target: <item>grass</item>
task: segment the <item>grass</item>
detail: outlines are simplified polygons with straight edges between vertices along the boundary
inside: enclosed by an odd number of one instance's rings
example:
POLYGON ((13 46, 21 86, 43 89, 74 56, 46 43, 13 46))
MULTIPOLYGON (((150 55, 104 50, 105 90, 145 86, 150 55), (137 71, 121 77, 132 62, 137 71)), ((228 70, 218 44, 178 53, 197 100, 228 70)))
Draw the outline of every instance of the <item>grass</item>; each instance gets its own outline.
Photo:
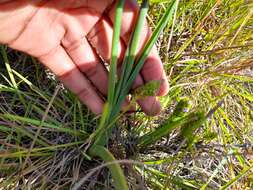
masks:
MULTIPOLYGON (((252 31, 253 27, 253 4, 249 1, 231 0, 191 1, 181 0, 178 9, 175 19, 171 20, 158 40, 157 44, 169 78, 171 87, 169 95, 160 99, 164 110, 158 117, 148 117, 140 112, 130 115, 123 116, 116 122, 110 139, 106 146, 117 160, 123 160, 120 164, 130 189, 146 188, 157 189, 247 189, 253 188, 252 179, 252 165, 253 87, 253 57, 252 53, 253 41, 252 31), (201 115, 200 120, 196 119, 191 120, 193 114, 201 115), (139 163, 129 162, 133 160, 139 163)), ((97 171, 92 169, 101 164, 101 160, 92 157, 87 151, 91 144, 89 138, 99 124, 103 127, 103 122, 89 112, 77 99, 74 95, 59 84, 48 71, 44 72, 35 59, 2 46, 1 52, 0 85, 0 189, 12 189, 17 186, 21 188, 61 189, 73 187, 82 181, 81 186, 86 189, 108 189, 113 188, 113 181, 106 167, 100 167, 97 171), (92 171, 92 177, 86 177, 92 171)), ((159 21, 172 1, 153 0, 149 8, 148 20, 153 30, 159 25, 159 21)))

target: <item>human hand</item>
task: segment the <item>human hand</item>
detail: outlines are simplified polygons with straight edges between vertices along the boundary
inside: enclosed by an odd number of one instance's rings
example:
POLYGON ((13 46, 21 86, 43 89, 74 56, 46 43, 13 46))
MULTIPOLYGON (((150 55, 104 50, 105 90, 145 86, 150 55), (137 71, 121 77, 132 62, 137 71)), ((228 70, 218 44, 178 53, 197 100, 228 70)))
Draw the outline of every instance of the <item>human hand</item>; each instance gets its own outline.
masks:
MULTIPOLYGON (((110 58, 110 54, 113 31, 114 13, 116 3, 112 0, 43 0, 20 0, 0 1, 0 17, 1 21, 0 30, 0 43, 4 43, 13 48, 29 54, 35 57, 55 74, 64 84, 68 88, 78 96, 82 102, 88 106, 95 114, 100 114, 105 100, 101 97, 107 95, 108 81, 108 72, 104 65, 104 61, 108 62, 110 58)), ((155 47, 148 57, 140 73, 137 77, 133 86, 135 88, 153 80, 160 80, 162 81, 158 96, 167 94, 168 90, 168 82, 160 59, 155 47)), ((138 6, 135 0, 127 0, 122 19, 121 40, 119 46, 119 57, 121 61, 125 53, 124 52, 138 14, 138 6)), ((159 113, 161 108, 159 103, 156 97, 146 97, 138 102, 145 113, 152 115, 159 113)), ((143 30, 139 49, 141 49, 150 36, 150 30, 146 24, 143 30)))

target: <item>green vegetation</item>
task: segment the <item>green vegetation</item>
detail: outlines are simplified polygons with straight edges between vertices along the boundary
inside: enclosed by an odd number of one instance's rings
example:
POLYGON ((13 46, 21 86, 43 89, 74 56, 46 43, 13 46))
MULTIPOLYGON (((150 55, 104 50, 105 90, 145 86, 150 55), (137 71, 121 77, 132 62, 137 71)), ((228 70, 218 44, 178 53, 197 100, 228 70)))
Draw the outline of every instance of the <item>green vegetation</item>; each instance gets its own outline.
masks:
MULTIPOLYGON (((44 72, 36 60, 23 54, 1 46, 0 89, 0 189, 12 189, 17 186, 23 189, 65 189, 81 187, 85 189, 128 189, 219 189, 253 189, 252 161, 253 91, 253 32, 253 3, 249 1, 235 0, 205 0, 199 1, 187 0, 175 1, 151 0, 147 18, 154 32, 138 59, 135 59, 139 33, 148 9, 147 0, 142 2, 139 18, 124 58, 123 73, 118 80, 116 76, 117 52, 116 46, 119 36, 120 20, 124 1, 120 0, 117 8, 110 73, 109 96, 101 118, 93 116, 72 93, 62 87, 48 71, 44 72), (161 99, 163 111, 158 117, 149 117, 140 112, 129 114, 120 113, 120 106, 124 100, 135 77, 154 43, 156 43, 164 63, 171 85, 169 94, 161 99), (99 167, 102 163, 100 159, 106 162, 103 167, 99 167)), ((133 101, 142 96, 151 96, 160 85, 156 80, 134 91, 133 101)))

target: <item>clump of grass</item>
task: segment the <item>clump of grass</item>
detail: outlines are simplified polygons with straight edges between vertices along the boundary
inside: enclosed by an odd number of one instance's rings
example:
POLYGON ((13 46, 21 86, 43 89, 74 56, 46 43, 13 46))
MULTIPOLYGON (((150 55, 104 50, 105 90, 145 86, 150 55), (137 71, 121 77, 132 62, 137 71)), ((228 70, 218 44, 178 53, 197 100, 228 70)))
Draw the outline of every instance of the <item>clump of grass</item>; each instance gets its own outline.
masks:
MULTIPOLYGON (((253 24, 252 13, 252 3, 243 1, 191 1, 181 0, 178 9, 176 16, 167 26, 157 42, 158 47, 170 80, 171 88, 169 95, 161 99, 165 111, 158 117, 152 118, 138 112, 130 116, 124 116, 114 124, 109 141, 105 141, 106 146, 116 159, 132 159, 137 160, 143 164, 124 164, 124 174, 130 189, 146 188, 155 189, 239 189, 252 188, 252 158, 251 154, 253 117, 252 106, 252 28, 253 24), (178 118, 186 117, 191 114, 206 113, 201 125, 184 124, 157 138, 147 145, 141 146, 140 139, 156 133, 170 120, 175 117, 174 113, 179 113, 178 118), (180 113, 178 104, 182 101, 182 97, 187 97, 190 102, 190 108, 180 113)), ((35 60, 25 55, 3 47, 1 50, 0 71, 0 189, 27 188, 43 188, 47 189, 66 188, 72 188, 82 179, 86 179, 82 185, 84 189, 94 188, 98 189, 113 188, 110 172, 102 167, 93 173, 92 177, 87 176, 100 162, 87 151, 93 144, 98 135, 97 127, 103 130, 108 129, 107 118, 109 114, 105 111, 101 120, 93 116, 77 99, 71 92, 61 88, 53 101, 46 118, 44 116, 58 84, 53 80, 49 79, 35 60), (42 128, 37 138, 35 139, 38 128, 42 128), (24 167, 25 159, 30 163, 24 167), (28 152, 34 140, 34 147, 28 152)), ((172 1, 152 0, 149 12, 148 21, 154 29, 172 1)), ((145 87, 136 91, 135 96, 151 93, 145 87)), ((152 88, 156 88, 157 84, 148 84, 152 88)), ((115 85, 115 94, 119 93, 116 89, 121 85, 115 85)), ((109 104, 104 110, 109 110, 109 104)))
MULTIPOLYGON (((112 45, 112 49, 111 62, 109 72, 109 80, 108 99, 101 121, 100 125, 93 138, 94 143, 89 149, 90 153, 95 156, 99 156, 105 161, 112 161, 113 157, 109 153, 108 151, 104 151, 103 157, 97 150, 99 149, 104 150, 103 146, 107 143, 109 137, 110 139, 111 130, 114 125, 114 123, 118 117, 123 102, 128 94, 133 83, 137 75, 140 71, 146 59, 159 36, 170 20, 172 20, 174 12, 175 12, 179 1, 173 1, 159 22, 157 26, 152 35, 144 47, 137 60, 136 58, 138 45, 140 39, 142 27, 144 26, 145 18, 148 11, 148 0, 144 0, 141 5, 136 26, 129 43, 126 52, 124 56, 122 72, 118 81, 116 72, 117 68, 117 60, 118 50, 117 46, 119 43, 120 38, 121 20, 124 4, 124 0, 120 0, 117 5, 115 17, 115 21, 112 45)), ((127 189, 127 183, 121 170, 119 165, 108 167, 111 171, 114 178, 115 184, 115 189, 127 189)))
MULTIPOLYGON (((105 119, 105 125, 111 125, 111 122, 115 120, 119 114, 122 104, 129 92, 132 84, 137 75, 140 71, 147 57, 162 31, 166 26, 167 24, 172 18, 178 3, 178 1, 173 1, 169 8, 168 8, 166 12, 161 19, 158 24, 152 35, 144 47, 137 60, 136 59, 138 44, 140 37, 141 33, 141 29, 144 23, 145 18, 148 8, 148 1, 143 1, 140 11, 138 19, 135 30, 130 41, 124 57, 122 73, 118 82, 117 83, 116 71, 116 67, 117 59, 114 58, 117 56, 117 43, 119 40, 119 34, 120 24, 115 24, 113 43, 112 50, 112 62, 110 68, 109 79, 110 77, 109 84, 108 107, 108 111, 106 111, 107 115, 107 119, 105 119)), ((120 22, 119 17, 115 18, 116 22, 120 22)), ((104 139, 104 134, 102 138, 104 139)), ((121 3, 118 4, 121 5, 121 3)))

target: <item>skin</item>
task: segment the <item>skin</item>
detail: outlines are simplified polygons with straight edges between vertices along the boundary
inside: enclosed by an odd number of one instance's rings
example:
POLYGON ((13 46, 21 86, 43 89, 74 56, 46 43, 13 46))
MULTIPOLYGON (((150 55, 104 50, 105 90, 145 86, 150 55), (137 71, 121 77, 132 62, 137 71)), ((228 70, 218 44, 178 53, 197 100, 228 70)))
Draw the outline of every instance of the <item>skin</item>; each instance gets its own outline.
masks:
MULTIPOLYGON (((96 114, 101 114, 104 102, 104 98, 107 94, 108 82, 108 71, 105 69, 104 62, 109 62, 112 37, 115 7, 116 2, 112 0, 12 0, 0 0, 0 18, 1 22, 0 29, 0 44, 6 44, 12 48, 26 53, 37 58, 40 62, 52 71, 64 84, 68 88, 78 96, 80 100, 92 110, 96 114)), ((162 64, 161 60, 155 48, 153 48, 135 82, 133 88, 140 86, 149 81, 161 79, 162 83, 157 96, 162 96, 167 94, 169 86, 162 64)), ((126 0, 122 21, 121 38, 119 45, 119 57, 121 61, 138 13, 138 6, 135 0, 126 0)), ((160 104, 156 97, 148 97, 138 101, 143 111, 149 115, 155 115, 159 113, 161 109, 160 104)), ((146 24, 142 31, 142 36, 139 49, 140 50, 148 39, 151 33, 149 28, 146 24)))

